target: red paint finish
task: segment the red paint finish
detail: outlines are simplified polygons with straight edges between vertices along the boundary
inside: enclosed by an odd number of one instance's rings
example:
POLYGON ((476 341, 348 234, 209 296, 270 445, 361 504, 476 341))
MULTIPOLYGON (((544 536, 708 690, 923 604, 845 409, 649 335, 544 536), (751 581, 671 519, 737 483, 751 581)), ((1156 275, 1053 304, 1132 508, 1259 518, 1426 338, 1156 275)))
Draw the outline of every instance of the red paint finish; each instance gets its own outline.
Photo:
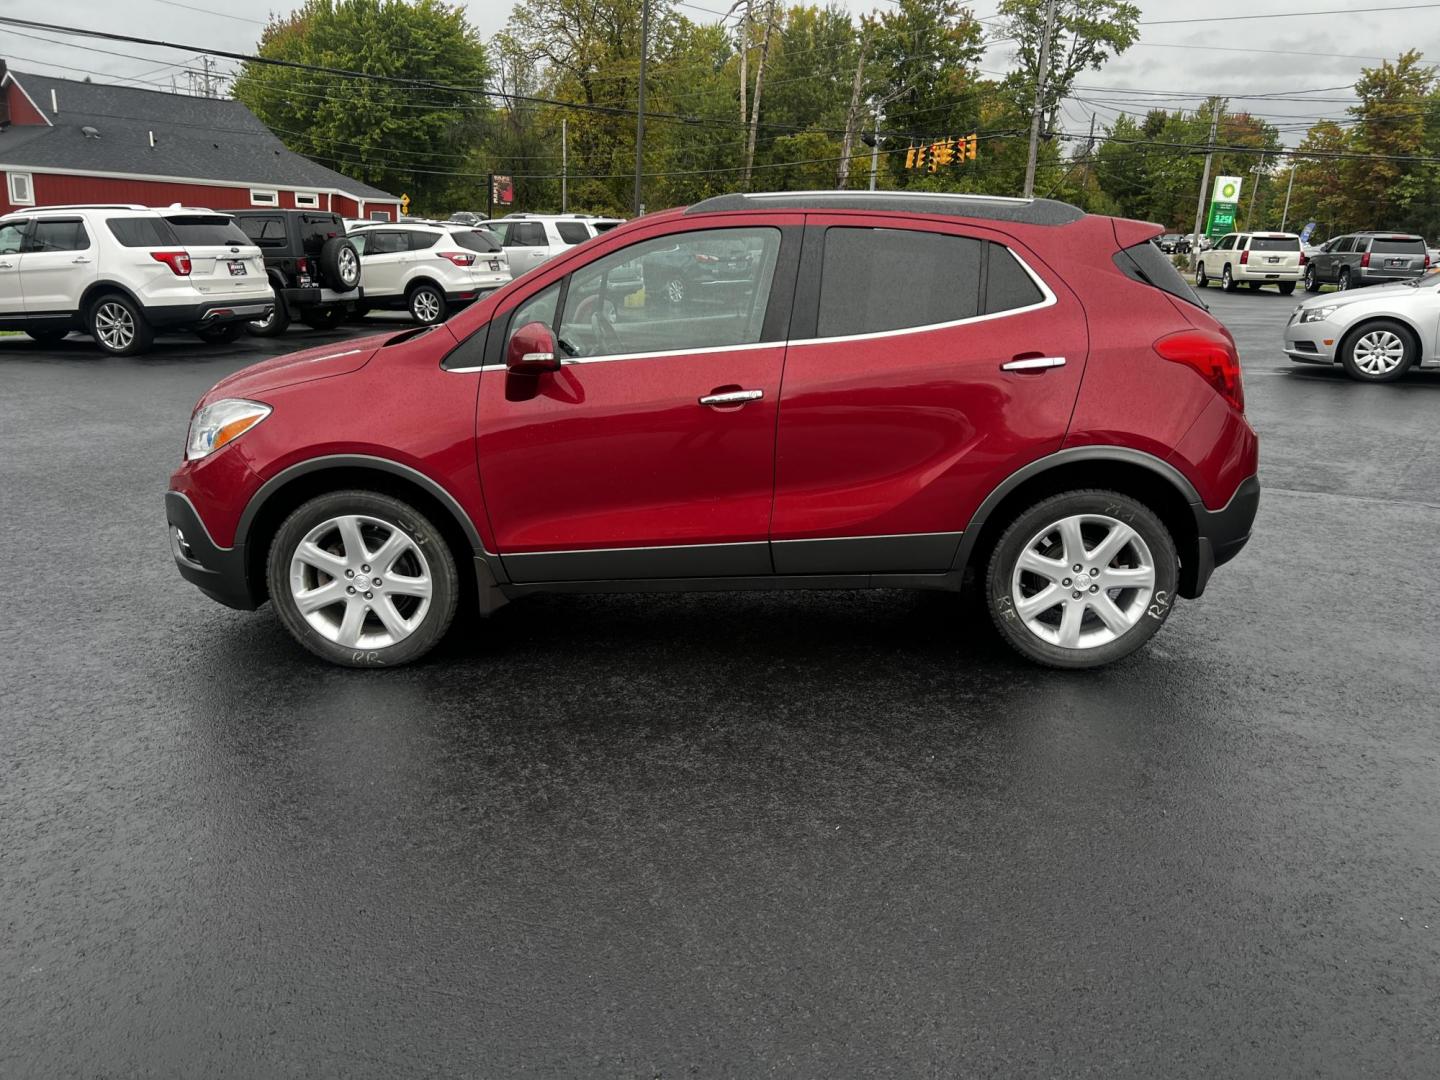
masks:
POLYGON ((46 117, 34 106, 13 77, 9 76, 5 81, 3 90, 9 109, 10 124, 22 126, 46 125, 46 117))
MULTIPOLYGON (((779 424, 773 538, 780 539, 961 531, 989 492, 1018 468, 1059 448, 1085 367, 1088 345, 1084 315, 1072 292, 1034 254, 1008 242, 1047 282, 1057 301, 1039 309, 997 315, 949 327, 829 342, 793 342, 787 358, 779 424), (1026 373, 1002 371, 1001 364, 1026 356, 1065 357, 1065 366, 1026 373)), ((809 225, 898 226, 894 219, 810 216, 809 225)), ((946 233, 983 239, 1005 239, 985 229, 930 226, 946 233)))

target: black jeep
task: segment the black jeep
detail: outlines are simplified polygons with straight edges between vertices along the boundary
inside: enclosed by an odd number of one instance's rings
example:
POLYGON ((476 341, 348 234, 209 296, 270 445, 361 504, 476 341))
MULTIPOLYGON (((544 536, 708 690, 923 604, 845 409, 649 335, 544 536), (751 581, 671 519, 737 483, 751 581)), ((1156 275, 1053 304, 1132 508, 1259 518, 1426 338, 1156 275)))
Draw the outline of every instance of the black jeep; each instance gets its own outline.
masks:
POLYGON ((268 320, 248 324, 247 329, 255 335, 272 336, 283 333, 295 317, 315 328, 330 329, 341 323, 350 305, 362 300, 361 265, 356 247, 347 239, 344 221, 338 214, 317 210, 272 208, 234 211, 230 212, 246 235, 261 249, 277 301, 268 320))

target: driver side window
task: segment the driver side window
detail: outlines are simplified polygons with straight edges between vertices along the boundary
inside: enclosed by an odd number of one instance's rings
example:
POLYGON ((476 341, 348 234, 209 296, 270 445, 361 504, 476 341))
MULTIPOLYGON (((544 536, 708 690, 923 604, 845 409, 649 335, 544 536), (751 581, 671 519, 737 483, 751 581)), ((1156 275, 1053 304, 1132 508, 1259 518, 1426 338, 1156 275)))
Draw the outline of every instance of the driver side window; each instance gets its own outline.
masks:
POLYGON ((0 225, 0 255, 17 254, 20 250, 24 233, 25 221, 0 225))
POLYGON ((595 357, 654 352, 682 352, 759 343, 780 244, 780 230, 773 228, 708 229, 643 241, 586 265, 572 274, 558 333, 560 347, 569 357, 595 357))

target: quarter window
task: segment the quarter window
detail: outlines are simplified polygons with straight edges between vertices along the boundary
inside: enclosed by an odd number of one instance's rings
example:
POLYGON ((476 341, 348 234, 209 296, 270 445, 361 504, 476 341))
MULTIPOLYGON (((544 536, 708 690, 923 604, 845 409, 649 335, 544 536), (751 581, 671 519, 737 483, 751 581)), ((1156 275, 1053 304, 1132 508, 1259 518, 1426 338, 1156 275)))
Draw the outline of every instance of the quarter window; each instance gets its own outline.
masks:
POLYGON ((706 230, 642 241, 591 263, 572 274, 557 338, 567 357, 595 357, 637 353, 678 352, 726 348, 759 342, 780 244, 780 231, 772 228, 706 230))
POLYGON ((981 240, 924 231, 881 228, 838 227, 826 229, 820 291, 817 337, 831 337, 883 332, 955 321, 979 315, 981 240))
POLYGON ((29 252, 58 252, 87 250, 90 246, 90 240, 82 222, 78 219, 66 220, 41 220, 36 222, 25 250, 29 252))
POLYGON ((1044 302, 1044 294, 1031 276, 1008 249, 999 244, 991 243, 989 247, 989 258, 986 295, 986 313, 995 313, 1030 307, 1044 302))
POLYGON ((560 237, 566 244, 575 245, 582 243, 589 239, 590 235, 585 225, 578 222, 556 222, 555 227, 560 237))
POLYGON ((434 247, 442 234, 437 233, 418 231, 410 231, 408 235, 409 250, 414 251, 429 249, 434 247))

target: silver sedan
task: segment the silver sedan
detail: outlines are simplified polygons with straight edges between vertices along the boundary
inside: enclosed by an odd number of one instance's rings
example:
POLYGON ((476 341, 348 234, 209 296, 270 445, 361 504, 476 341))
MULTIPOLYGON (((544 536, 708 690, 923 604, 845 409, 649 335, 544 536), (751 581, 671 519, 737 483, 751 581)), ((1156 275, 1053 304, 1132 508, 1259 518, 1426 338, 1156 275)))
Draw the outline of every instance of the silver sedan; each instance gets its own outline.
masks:
POLYGON ((1329 365, 1340 363, 1351 377, 1360 381, 1381 382, 1397 379, 1412 367, 1440 369, 1440 273, 1421 278, 1367 289, 1326 294, 1307 299, 1296 307, 1284 332, 1284 351, 1293 361, 1329 365))

